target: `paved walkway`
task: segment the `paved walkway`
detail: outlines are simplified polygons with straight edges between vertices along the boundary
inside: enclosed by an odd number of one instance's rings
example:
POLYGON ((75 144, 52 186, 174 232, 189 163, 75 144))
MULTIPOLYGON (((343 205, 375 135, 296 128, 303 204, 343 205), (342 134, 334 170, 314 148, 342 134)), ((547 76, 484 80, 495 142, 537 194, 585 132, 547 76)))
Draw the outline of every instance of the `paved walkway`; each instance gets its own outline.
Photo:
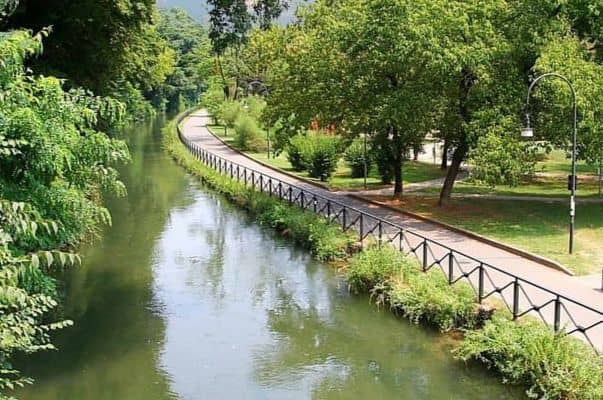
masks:
MULTIPOLYGON (((590 311, 569 301, 565 301, 562 307, 561 323, 569 330, 573 330, 575 325, 587 327, 602 320, 600 312, 603 312, 603 292, 593 285, 594 281, 570 276, 514 254, 436 225, 403 215, 394 211, 351 198, 342 193, 330 192, 264 166, 226 146, 209 132, 205 126, 211 122, 205 111, 201 110, 194 113, 182 122, 182 133, 185 138, 208 151, 240 165, 250 168, 328 199, 339 202, 376 216, 444 245, 449 248, 472 257, 521 278, 541 286, 522 287, 519 304, 540 304, 543 308, 529 313, 535 316, 539 315, 552 325, 554 309, 551 295, 545 290, 550 290, 574 301, 588 306, 596 311, 590 311)), ((502 297, 508 301, 512 293, 512 284, 507 275, 491 270, 487 273, 486 291, 505 287, 501 292, 502 297)), ((589 330, 588 338, 598 349, 603 350, 603 324, 599 324, 596 328, 589 330)), ((450 251, 445 249, 430 248, 429 259, 430 263, 444 257, 450 251)), ((467 272, 468 268, 475 268, 475 260, 468 258, 456 260, 459 270, 467 272)), ((418 242, 408 244, 414 246, 418 242)))

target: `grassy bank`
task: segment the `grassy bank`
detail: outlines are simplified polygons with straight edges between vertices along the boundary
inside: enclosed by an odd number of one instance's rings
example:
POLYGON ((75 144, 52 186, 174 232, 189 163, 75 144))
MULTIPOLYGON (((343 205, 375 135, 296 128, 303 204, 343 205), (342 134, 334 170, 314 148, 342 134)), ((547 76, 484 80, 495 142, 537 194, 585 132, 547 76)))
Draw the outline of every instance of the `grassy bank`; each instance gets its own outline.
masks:
POLYGON ((336 226, 315 215, 287 205, 264 194, 258 193, 211 170, 195 159, 178 140, 175 123, 171 123, 165 128, 165 146, 176 161, 211 187, 251 212, 262 223, 273 227, 307 247, 318 259, 346 261, 344 270, 352 291, 369 294, 378 305, 390 307, 394 313, 407 317, 412 321, 434 327, 443 332, 451 331, 465 333, 455 353, 457 358, 465 361, 476 360, 500 372, 506 382, 529 387, 527 395, 550 399, 601 399, 603 390, 599 383, 603 380, 603 366, 600 358, 587 345, 572 338, 553 334, 545 325, 536 322, 514 323, 502 313, 492 312, 492 308, 479 306, 470 287, 462 284, 450 286, 445 277, 437 271, 422 273, 414 260, 388 246, 372 247, 360 252, 355 252, 354 239, 336 226))
POLYGON ((497 200, 474 198, 454 199, 444 207, 437 206, 437 199, 429 197, 409 197, 401 201, 383 197, 375 199, 404 210, 413 212, 457 227, 462 228, 557 261, 579 275, 597 273, 603 268, 603 255, 600 250, 603 242, 603 204, 589 203, 578 204, 576 219, 575 254, 568 255, 568 207, 567 203, 549 202, 497 200))

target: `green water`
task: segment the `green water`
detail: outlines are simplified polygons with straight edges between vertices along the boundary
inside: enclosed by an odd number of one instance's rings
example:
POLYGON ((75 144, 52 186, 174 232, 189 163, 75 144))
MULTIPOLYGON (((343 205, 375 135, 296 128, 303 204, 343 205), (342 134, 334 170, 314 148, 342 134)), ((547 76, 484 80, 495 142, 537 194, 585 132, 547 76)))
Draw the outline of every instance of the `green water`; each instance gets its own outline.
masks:
POLYGON ((452 360, 448 340, 375 309, 365 297, 349 296, 345 282, 330 267, 314 262, 307 253, 258 226, 245 215, 189 177, 160 150, 159 120, 151 126, 138 126, 125 134, 133 153, 133 162, 122 170, 130 194, 127 198, 109 200, 114 222, 100 240, 83 250, 85 265, 63 275, 65 295, 63 313, 76 324, 55 338, 60 351, 29 357, 23 369, 37 380, 36 385, 16 394, 20 399, 32 400, 287 399, 519 399, 522 391, 500 385, 496 377, 452 360))

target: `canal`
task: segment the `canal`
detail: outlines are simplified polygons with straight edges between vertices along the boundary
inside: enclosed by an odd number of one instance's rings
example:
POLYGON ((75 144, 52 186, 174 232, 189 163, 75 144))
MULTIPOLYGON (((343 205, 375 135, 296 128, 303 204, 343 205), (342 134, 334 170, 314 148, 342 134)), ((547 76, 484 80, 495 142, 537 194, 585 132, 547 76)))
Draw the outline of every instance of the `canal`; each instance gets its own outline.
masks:
POLYGON ((23 370, 37 381, 35 385, 17 393, 19 399, 36 400, 285 399, 522 399, 521 391, 501 385, 498 378, 474 366, 468 367, 450 357, 451 340, 392 316, 389 312, 377 310, 366 298, 349 295, 345 281, 330 267, 313 261, 306 252, 256 224, 249 217, 184 173, 161 149, 161 118, 151 124, 132 127, 124 135, 132 151, 133 161, 121 170, 129 193, 126 198, 108 199, 114 225, 106 229, 99 240, 82 249, 85 264, 61 275, 64 294, 62 313, 76 324, 56 336, 59 351, 36 355, 23 362, 23 370))

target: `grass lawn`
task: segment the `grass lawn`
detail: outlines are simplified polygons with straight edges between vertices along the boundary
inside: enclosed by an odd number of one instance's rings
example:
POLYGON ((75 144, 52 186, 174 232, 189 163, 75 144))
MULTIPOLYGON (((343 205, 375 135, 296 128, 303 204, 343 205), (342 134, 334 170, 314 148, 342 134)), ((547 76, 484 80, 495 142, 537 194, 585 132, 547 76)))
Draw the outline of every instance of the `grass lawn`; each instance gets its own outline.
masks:
POLYGON ((579 204, 577 210, 575 245, 575 254, 571 257, 568 253, 568 224, 569 220, 567 204, 524 201, 489 200, 481 199, 455 199, 447 206, 441 208, 437 206, 435 198, 419 198, 409 197, 400 202, 382 198, 377 200, 388 202, 392 205, 462 228, 540 255, 559 262, 577 274, 587 274, 599 272, 603 269, 603 204, 579 204))
MULTIPOLYGON (((567 158, 565 152, 558 150, 554 150, 548 156, 547 160, 537 163, 537 172, 544 172, 564 174, 569 175, 571 171, 571 159, 567 158)), ((577 163, 577 168, 578 174, 597 174, 597 166, 589 165, 585 164, 582 160, 577 163)))
MULTIPOLYGON (((528 181, 524 182, 515 187, 503 186, 499 186, 492 188, 469 182, 456 182, 453 193, 470 194, 480 194, 510 196, 532 196, 556 198, 563 197, 569 197, 570 192, 567 189, 567 179, 560 177, 538 177, 528 181)), ((598 182, 594 179, 579 178, 576 195, 579 197, 590 198, 595 198, 599 196, 598 182)), ((422 191, 422 193, 434 195, 439 193, 440 188, 427 188, 422 191)))
MULTIPOLYGON (((304 171, 299 172, 294 170, 284 154, 268 159, 266 152, 245 152, 250 156, 260 161, 294 174, 306 179, 327 185, 331 190, 363 190, 364 181, 363 178, 352 178, 350 169, 342 158, 339 163, 338 167, 331 178, 329 182, 320 182, 320 180, 309 177, 308 173, 304 171)), ((446 174, 438 168, 440 166, 420 162, 408 161, 403 165, 403 179, 405 184, 421 182, 441 178, 446 174)), ((376 168, 371 168, 367 178, 367 189, 379 189, 391 186, 382 184, 376 168)), ((233 136, 234 132, 228 132, 228 136, 224 136, 224 128, 221 126, 208 126, 212 131, 232 146, 235 147, 233 143, 233 136)))

